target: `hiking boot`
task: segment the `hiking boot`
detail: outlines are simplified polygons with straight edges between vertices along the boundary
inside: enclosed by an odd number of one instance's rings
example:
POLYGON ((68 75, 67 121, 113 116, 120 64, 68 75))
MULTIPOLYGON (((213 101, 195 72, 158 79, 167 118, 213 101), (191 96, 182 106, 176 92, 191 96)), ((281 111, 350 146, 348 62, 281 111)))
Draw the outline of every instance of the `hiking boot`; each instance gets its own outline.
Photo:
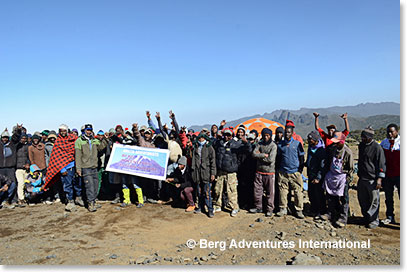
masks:
POLYGON ((194 214, 200 214, 201 213, 201 209, 198 208, 194 210, 194 214))
POLYGON ((95 204, 95 208, 98 209, 102 208, 102 205, 96 202, 95 204))
POLYGON ((24 200, 18 200, 17 206, 22 208, 27 206, 26 205, 26 204, 24 200))
POLYGON ((60 203, 61 202, 60 198, 58 198, 54 200, 53 203, 60 203))
POLYGON ((11 203, 11 204, 6 201, 5 200, 2 204, 2 208, 13 209, 15 208, 15 204, 13 203, 11 203))
POLYGON ((366 226, 366 227, 370 229, 374 229, 378 227, 378 225, 376 223, 372 222, 370 223, 366 226))
POLYGON ((195 206, 193 205, 191 205, 187 207, 185 211, 186 212, 191 212, 195 210, 195 206))
POLYGON ((253 208, 249 210, 249 213, 263 213, 263 210, 261 209, 253 208))
POLYGON ((273 217, 273 213, 269 211, 265 213, 267 214, 264 216, 269 217, 271 217, 269 218, 273 217))
POLYGON ((302 211, 296 211, 296 217, 300 219, 304 219, 305 217, 302 211))
POLYGON ((73 200, 69 200, 69 202, 67 203, 65 207, 65 211, 69 211, 70 212, 74 210, 75 209, 75 205, 73 200))
POLYGON ((209 218, 213 218, 214 216, 214 212, 213 211, 209 211, 208 216, 209 218))
POLYGON ((344 228, 346 224, 338 220, 338 221, 335 222, 335 225, 339 228, 344 228))
POLYGON ((130 205, 130 203, 124 202, 123 203, 122 202, 120 206, 123 208, 126 207, 130 205))
POLYGON ((84 203, 81 197, 76 197, 74 203, 79 206, 82 207, 84 206, 84 203))
POLYGON ((49 200, 45 200, 43 203, 47 205, 52 205, 53 203, 53 202, 49 200))
POLYGON ((330 220, 329 219, 329 215, 327 214, 323 214, 319 216, 321 220, 326 221, 330 220))
POLYGON ((93 202, 89 203, 88 204, 88 211, 91 212, 96 212, 96 210, 95 203, 93 202))
POLYGON ((219 212, 221 212, 221 208, 220 207, 216 207, 215 209, 214 207, 214 213, 219 212))
POLYGON ((380 222, 384 225, 392 224, 396 224, 396 222, 394 218, 392 217, 388 217, 380 222))
POLYGON ((233 217, 236 217, 239 211, 240 210, 236 209, 232 211, 230 215, 233 217))
POLYGON ((287 209, 281 209, 276 215, 276 216, 281 217, 287 215, 287 209))
POLYGON ((120 203, 120 197, 117 197, 109 203, 113 204, 117 204, 120 203))
POLYGON ((140 203, 136 205, 136 208, 140 208, 144 207, 144 204, 142 203, 140 203))

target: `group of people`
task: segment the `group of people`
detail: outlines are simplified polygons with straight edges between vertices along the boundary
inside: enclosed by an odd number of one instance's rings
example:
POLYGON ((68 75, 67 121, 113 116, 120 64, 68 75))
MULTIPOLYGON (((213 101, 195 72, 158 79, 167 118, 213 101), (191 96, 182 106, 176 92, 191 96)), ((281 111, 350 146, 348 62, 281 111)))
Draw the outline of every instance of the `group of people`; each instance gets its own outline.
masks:
MULTIPOLYGON (((304 218, 303 171, 305 167, 308 180, 308 195, 310 203, 310 215, 319 220, 330 220, 336 227, 344 227, 347 223, 349 212, 349 186, 356 168, 352 152, 345 142, 350 130, 346 113, 341 116, 345 123, 345 129, 339 132, 335 125, 329 125, 326 132, 319 127, 319 114, 315 113, 315 130, 307 135, 307 152, 305 153, 303 140, 295 131, 295 124, 287 119, 285 127, 278 127, 274 132, 267 127, 260 131, 248 130, 242 125, 236 129, 226 126, 226 122, 196 132, 185 127, 179 128, 174 113, 170 110, 171 130, 166 124, 162 125, 160 113, 156 113, 157 127, 147 110, 146 114, 148 126, 133 124, 131 130, 119 125, 105 132, 101 130, 95 132, 91 124, 85 124, 79 131, 60 124, 58 132, 46 130, 29 135, 23 125, 14 126, 11 137, 7 129, 1 134, 0 153, 0 199, 2 206, 12 208, 40 202, 51 204, 56 201, 63 201, 68 212, 83 206, 93 213, 102 206, 96 200, 104 198, 124 207, 133 204, 142 209, 145 202, 156 203, 171 203, 175 206, 184 206, 186 212, 205 213, 211 218, 218 212, 228 211, 233 218, 242 208, 252 213, 264 213, 267 217, 293 215, 300 219, 304 218), (169 149, 167 179, 160 181, 137 176, 105 171, 114 143, 152 148, 169 149)), ((400 138, 397 125, 391 123, 387 128, 387 137, 380 144, 373 140, 375 131, 369 127, 362 131, 357 168, 358 181, 357 192, 360 207, 367 227, 374 228, 379 225, 380 188, 384 187, 386 199, 386 218, 384 224, 395 223, 393 195, 396 186, 400 196, 400 138)))

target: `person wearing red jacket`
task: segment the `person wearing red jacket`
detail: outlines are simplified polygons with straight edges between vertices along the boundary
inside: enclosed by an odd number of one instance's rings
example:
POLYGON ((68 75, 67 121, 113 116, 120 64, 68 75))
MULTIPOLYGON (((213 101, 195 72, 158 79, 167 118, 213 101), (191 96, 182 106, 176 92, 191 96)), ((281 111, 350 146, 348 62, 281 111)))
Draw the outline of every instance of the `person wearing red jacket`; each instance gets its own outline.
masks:
MULTIPOLYGON (((328 132, 327 133, 322 129, 320 128, 319 123, 319 118, 320 114, 316 112, 313 113, 313 114, 315 118, 315 128, 319 133, 323 141, 324 141, 325 147, 327 147, 333 143, 332 139, 337 131, 337 127, 333 124, 329 125, 326 127, 328 132)), ((340 116, 344 121, 345 125, 345 129, 341 132, 343 136, 344 134, 345 138, 349 135, 350 130, 348 121, 347 117, 347 113, 345 113, 340 116)))
POLYGON ((386 214, 386 219, 382 220, 382 223, 386 225, 391 223, 393 224, 395 223, 394 210, 394 187, 398 188, 397 189, 399 198, 400 198, 400 136, 398 133, 398 126, 395 124, 389 124, 387 127, 387 138, 382 141, 380 145, 382 146, 386 159, 386 177, 383 182, 383 187, 385 192, 386 214))

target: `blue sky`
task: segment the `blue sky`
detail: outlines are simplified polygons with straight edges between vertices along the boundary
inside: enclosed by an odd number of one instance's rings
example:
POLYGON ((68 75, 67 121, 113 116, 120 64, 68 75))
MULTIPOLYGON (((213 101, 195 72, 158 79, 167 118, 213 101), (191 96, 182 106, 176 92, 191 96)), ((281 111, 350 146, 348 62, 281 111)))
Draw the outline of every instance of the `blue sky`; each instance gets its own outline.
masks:
POLYGON ((164 122, 168 122, 168 110, 173 109, 181 125, 217 123, 222 119, 231 120, 246 116, 284 108, 317 107, 388 101, 400 102, 400 1, 371 0, 367 1, 306 1, 302 0, 284 1, 124 1, 0 1, 0 88, 2 99, 0 129, 22 122, 29 130, 56 129, 61 122, 77 128, 86 123, 93 123, 96 129, 107 129, 119 123, 129 127, 133 122, 145 123, 145 110, 162 112, 164 122))

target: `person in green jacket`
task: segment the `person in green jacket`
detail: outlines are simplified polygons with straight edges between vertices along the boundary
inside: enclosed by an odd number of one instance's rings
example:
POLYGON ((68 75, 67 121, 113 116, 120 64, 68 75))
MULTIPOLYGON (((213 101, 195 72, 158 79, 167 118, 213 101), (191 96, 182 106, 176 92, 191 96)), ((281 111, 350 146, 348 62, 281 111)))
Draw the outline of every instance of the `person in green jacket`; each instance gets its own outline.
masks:
POLYGON ((96 199, 98 191, 99 183, 97 167, 98 165, 98 152, 104 149, 108 144, 107 135, 101 140, 94 137, 93 128, 91 124, 86 124, 84 130, 85 128, 85 133, 75 141, 75 158, 77 175, 82 176, 85 187, 88 210, 91 212, 95 212, 97 207, 96 206, 96 199))

